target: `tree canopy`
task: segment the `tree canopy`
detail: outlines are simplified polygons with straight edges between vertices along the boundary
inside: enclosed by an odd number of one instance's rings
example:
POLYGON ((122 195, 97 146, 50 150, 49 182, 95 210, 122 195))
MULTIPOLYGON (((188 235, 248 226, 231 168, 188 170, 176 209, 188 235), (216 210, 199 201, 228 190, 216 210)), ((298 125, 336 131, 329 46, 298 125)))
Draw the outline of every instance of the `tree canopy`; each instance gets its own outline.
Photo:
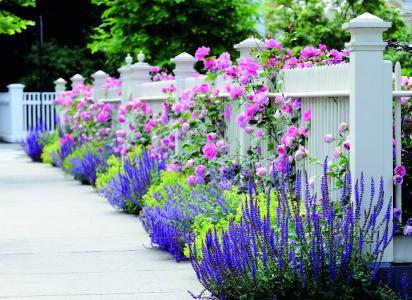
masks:
POLYGON ((93 52, 103 52, 109 64, 118 66, 127 54, 136 54, 140 51, 144 52, 148 60, 156 64, 168 63, 169 59, 184 51, 193 53, 200 45, 206 45, 210 47, 217 53, 234 49, 233 45, 256 33, 256 28, 259 12, 259 2, 248 0, 221 0, 217 3, 213 0, 137 0, 133 1, 109 0, 91 0, 95 4, 106 7, 102 17, 102 22, 100 26, 96 27, 93 36, 93 42, 88 45, 93 52))
MULTIPOLYGON (((386 0, 350 0, 346 1, 334 0, 327 1, 319 0, 266 0, 265 11, 267 36, 276 36, 284 42, 287 46, 297 50, 308 45, 317 45, 320 43, 324 44, 330 48, 342 49, 349 38, 349 34, 342 29, 342 24, 366 12, 372 13, 386 21, 392 22, 392 26, 388 31, 384 33, 384 38, 389 41, 410 41, 412 37, 412 31, 410 26, 406 26, 405 22, 396 8, 390 6, 386 0)), ((399 59, 409 74, 412 69, 412 62, 410 54, 392 49, 386 50, 386 58, 394 61, 399 59)))
POLYGON ((35 6, 35 0, 7 0, 9 1, 0 0, 0 34, 5 34, 12 35, 16 33, 19 33, 23 30, 27 28, 27 26, 34 26, 35 22, 21 18, 11 11, 19 7, 24 7, 35 6))

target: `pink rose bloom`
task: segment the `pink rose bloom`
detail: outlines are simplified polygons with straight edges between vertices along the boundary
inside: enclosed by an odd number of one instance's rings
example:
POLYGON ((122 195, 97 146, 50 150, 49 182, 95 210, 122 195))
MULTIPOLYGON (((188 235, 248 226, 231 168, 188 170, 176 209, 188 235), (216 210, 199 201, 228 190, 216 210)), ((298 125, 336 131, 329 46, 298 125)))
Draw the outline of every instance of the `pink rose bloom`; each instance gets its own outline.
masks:
POLYGON ((203 153, 205 157, 209 160, 210 160, 216 157, 218 153, 217 148, 216 150, 216 145, 213 143, 209 144, 208 144, 203 147, 203 153))
POLYGON ((283 47, 281 43, 273 39, 266 39, 265 42, 265 48, 268 49, 273 49, 275 48, 279 50, 280 51, 284 50, 283 49, 283 47))
POLYGON ((103 109, 104 112, 110 112, 111 110, 111 105, 109 103, 105 103, 107 104, 104 104, 103 109))
POLYGON ((191 175, 191 177, 190 175, 187 179, 187 184, 190 186, 192 186, 196 184, 196 176, 191 175))
POLYGON ((395 175, 400 175, 398 176, 404 177, 406 174, 406 169, 405 167, 401 165, 397 165, 394 170, 395 175))
POLYGON ((315 185, 315 181, 313 179, 309 179, 308 182, 310 188, 313 189, 314 189, 315 185))
POLYGON ((119 115, 123 115, 126 114, 127 110, 125 106, 121 105, 123 106, 120 106, 118 111, 119 115))
POLYGON ((173 112, 176 114, 180 113, 181 111, 181 104, 179 103, 175 103, 172 107, 173 112))
POLYGON ((267 173, 267 169, 263 167, 260 167, 256 169, 256 174, 258 177, 262 177, 266 175, 267 173))
POLYGON ((350 140, 345 140, 342 145, 343 145, 343 147, 346 151, 350 151, 350 140))
POLYGON ((230 87, 229 98, 233 100, 237 99, 242 95, 246 92, 245 91, 244 87, 242 87, 238 85, 234 85, 230 87))
POLYGON ((348 127, 347 123, 343 122, 339 125, 339 132, 343 132, 347 130, 348 128, 348 127))
POLYGON ((201 83, 198 87, 200 92, 202 93, 206 93, 208 92, 210 87, 209 86, 207 83, 201 83))
POLYGON ((121 123, 125 123, 126 122, 126 118, 125 117, 121 115, 121 116, 118 117, 118 121, 121 123))
POLYGON ((290 137, 295 137, 297 135, 298 129, 296 126, 289 126, 287 130, 287 135, 290 137))
POLYGON ((325 134, 323 139, 325 143, 329 143, 332 142, 333 138, 331 134, 325 134))
POLYGON ((277 95, 275 98, 275 103, 278 104, 284 104, 284 99, 282 95, 277 95))
POLYGON ((116 133, 117 137, 125 137, 126 135, 126 131, 122 129, 118 130, 116 133))
POLYGON ((195 58, 199 60, 201 60, 205 58, 209 53, 210 52, 210 48, 208 47, 203 46, 199 48, 198 48, 195 53, 195 58))
POLYGON ((214 142, 216 134, 212 132, 212 133, 207 134, 207 141, 210 142, 214 142))
POLYGON ((219 151, 223 153, 226 153, 228 149, 228 145, 222 140, 221 140, 217 142, 216 145, 219 151))
POLYGON ((189 130, 190 126, 188 123, 183 123, 181 127, 182 132, 187 132, 189 130))
POLYGON ((263 136, 263 131, 264 130, 258 129, 255 134, 256 138, 259 138, 263 136))
POLYGON ((151 124, 150 123, 149 121, 147 124, 146 122, 144 129, 146 132, 150 132, 152 128, 151 124))
POLYGON ((191 168, 194 164, 194 160, 192 159, 190 159, 186 162, 185 167, 186 168, 191 168))
POLYGON ((136 139, 140 139, 142 136, 143 135, 139 132, 137 132, 136 134, 135 132, 135 137, 136 139))
POLYGON ((400 102, 402 105, 406 105, 409 101, 410 98, 408 97, 401 97, 400 102))
POLYGON ((245 108, 245 113, 246 117, 248 120, 252 120, 254 118, 255 110, 256 109, 254 105, 247 105, 246 110, 245 108))
POLYGON ((204 61, 204 65, 205 69, 210 70, 208 71, 213 71, 217 69, 217 63, 216 59, 208 59, 204 61))
POLYGON ((103 112, 99 114, 98 113, 97 118, 98 122, 101 123, 105 122, 109 118, 109 114, 105 112, 103 112))
POLYGON ((204 177, 206 172, 206 167, 203 165, 198 165, 195 169, 195 174, 199 177, 204 177))
POLYGON ((245 131, 247 134, 251 134, 253 131, 253 127, 247 126, 245 129, 245 131))
POLYGON ((310 108, 308 109, 304 112, 303 119, 305 122, 309 122, 311 119, 311 110, 310 108))
POLYGON ((284 155, 286 153, 286 149, 285 145, 278 145, 277 147, 277 151, 280 155, 284 155))
POLYGON ((230 120, 231 115, 233 107, 231 107, 233 106, 229 104, 229 106, 228 104, 224 111, 224 119, 228 121, 229 120, 230 120))
POLYGON ((303 151, 299 149, 299 151, 298 149, 295 153, 295 159, 296 161, 300 161, 305 155, 305 151, 304 153, 303 151))

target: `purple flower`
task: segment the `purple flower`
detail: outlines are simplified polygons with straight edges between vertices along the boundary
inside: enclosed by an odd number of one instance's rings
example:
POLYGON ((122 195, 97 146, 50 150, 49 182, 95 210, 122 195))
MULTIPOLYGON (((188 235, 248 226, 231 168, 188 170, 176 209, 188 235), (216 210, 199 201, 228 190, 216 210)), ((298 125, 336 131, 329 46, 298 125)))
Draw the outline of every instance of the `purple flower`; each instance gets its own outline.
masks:
POLYGON ((412 218, 410 218, 406 221, 406 225, 408 226, 412 226, 412 218))
POLYGON ((283 47, 281 43, 273 39, 266 39, 265 42, 265 48, 268 49, 273 49, 275 48, 279 50, 280 51, 282 51, 283 47))
POLYGON ((329 143, 332 142, 333 138, 331 134, 325 134, 323 139, 325 143, 329 143))
POLYGON ((403 234, 407 236, 412 235, 412 226, 406 225, 404 228, 403 234))
POLYGON ((205 58, 209 53, 210 52, 210 48, 208 47, 203 46, 201 47, 196 50, 195 57, 196 59, 201 60, 205 58))
POLYGON ((348 139, 344 141, 342 145, 343 145, 343 147, 346 151, 350 151, 350 139, 349 141, 348 139))
POLYGON ((399 175, 394 175, 393 178, 393 184, 396 185, 402 185, 403 181, 403 177, 399 175))
POLYGON ((196 181, 196 176, 191 175, 191 177, 190 175, 187 179, 187 183, 190 187, 191 186, 195 185, 196 181))
POLYGON ((402 211, 398 208, 394 208, 393 211, 393 217, 396 221, 400 222, 401 221, 402 211))

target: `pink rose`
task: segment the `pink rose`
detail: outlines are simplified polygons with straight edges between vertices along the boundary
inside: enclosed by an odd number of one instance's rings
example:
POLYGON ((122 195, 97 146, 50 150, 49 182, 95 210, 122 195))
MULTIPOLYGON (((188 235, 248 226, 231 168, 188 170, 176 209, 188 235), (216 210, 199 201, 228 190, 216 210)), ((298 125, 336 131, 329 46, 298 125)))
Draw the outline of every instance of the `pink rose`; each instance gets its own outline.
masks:
POLYGON ((262 177, 266 175, 267 173, 267 169, 263 167, 260 167, 256 169, 256 174, 258 177, 262 177))
POLYGON ((329 143, 332 142, 333 138, 331 134, 325 134, 323 139, 325 143, 329 143))
POLYGON ((305 122, 309 122, 311 119, 311 110, 310 108, 308 109, 304 112, 303 119, 305 122))
POLYGON ((404 177, 406 174, 406 169, 405 167, 401 165, 397 165, 394 170, 395 175, 400 175, 398 176, 404 177))
POLYGON ((203 153, 205 157, 209 160, 210 160, 216 157, 218 153, 216 146, 214 143, 212 143, 205 145, 203 148, 203 153))
POLYGON ((199 177, 204 177, 206 172, 206 167, 203 165, 198 165, 195 169, 195 174, 199 177))

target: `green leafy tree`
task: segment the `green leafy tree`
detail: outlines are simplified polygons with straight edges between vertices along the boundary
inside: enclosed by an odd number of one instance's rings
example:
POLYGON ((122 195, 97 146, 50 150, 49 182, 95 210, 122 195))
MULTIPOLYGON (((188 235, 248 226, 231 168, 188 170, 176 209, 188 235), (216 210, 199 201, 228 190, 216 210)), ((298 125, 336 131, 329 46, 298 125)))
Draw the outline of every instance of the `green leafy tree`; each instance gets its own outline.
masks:
POLYGON ((88 45, 93 52, 103 52, 111 66, 118 66, 124 58, 127 53, 136 54, 140 51, 145 52, 148 61, 157 64, 168 63, 170 59, 184 51, 192 53, 201 45, 210 46, 216 53, 234 49, 233 45, 256 33, 258 10, 260 5, 259 1, 243 0, 222 0, 217 3, 215 0, 137 0, 132 1, 116 0, 91 0, 95 4, 107 7, 102 15, 102 24, 96 28, 93 37, 93 42, 88 45))
MULTIPOLYGON (((43 56, 42 65, 41 65, 38 57, 39 47, 38 43, 34 44, 26 58, 27 64, 26 63, 27 70, 26 75, 19 80, 25 84, 28 90, 53 90, 54 86, 53 81, 60 77, 68 79, 76 73, 80 73, 87 78, 89 78, 91 74, 101 68, 104 63, 102 57, 98 55, 92 57, 90 50, 83 46, 66 46, 58 44, 56 40, 52 40, 44 43, 42 50, 44 54, 43 56), (46 86, 41 86, 41 78, 46 86)), ((109 72, 113 72, 115 70, 106 70, 109 72)))
POLYGON ((21 18, 9 10, 11 10, 16 7, 24 7, 35 6, 35 0, 0 0, 0 34, 5 34, 12 35, 16 33, 20 33, 23 30, 27 28, 27 26, 31 26, 35 25, 35 22, 21 18))
MULTIPOLYGON (((266 27, 268 36, 274 36, 282 40, 287 46, 298 50, 307 45, 317 45, 321 42, 331 48, 342 49, 344 45, 349 39, 349 34, 342 29, 342 24, 363 13, 368 12, 373 14, 387 21, 392 22, 392 26, 388 31, 384 33, 384 38, 389 41, 397 40, 404 41, 410 41, 412 37, 412 31, 410 27, 405 25, 405 22, 396 8, 389 6, 385 0, 350 0, 344 1, 332 0, 329 5, 333 8, 334 16, 328 19, 325 13, 328 4, 322 0, 266 0, 265 11, 266 27)), ((412 68, 412 61, 409 55, 403 54, 393 49, 389 49, 386 53, 386 58, 394 61, 399 59, 405 68, 412 68)))

